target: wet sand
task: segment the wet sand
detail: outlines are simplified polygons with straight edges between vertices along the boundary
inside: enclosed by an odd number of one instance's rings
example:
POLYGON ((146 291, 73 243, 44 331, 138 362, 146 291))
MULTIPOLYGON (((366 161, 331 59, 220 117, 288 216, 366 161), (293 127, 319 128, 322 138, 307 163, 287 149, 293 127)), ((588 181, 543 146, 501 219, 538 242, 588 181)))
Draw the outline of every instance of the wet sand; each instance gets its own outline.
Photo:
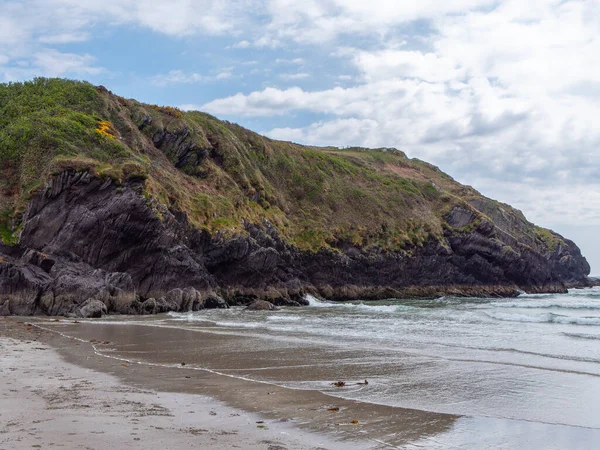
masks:
MULTIPOLYGON (((186 331, 150 327, 89 324, 63 320, 59 322, 5 318, 0 320, 0 335, 2 339, 2 378, 13 384, 4 383, 2 390, 3 413, 0 417, 0 448, 29 448, 33 445, 72 447, 81 444, 95 449, 114 448, 115 443, 127 442, 137 448, 184 448, 194 445, 198 448, 250 448, 272 449, 347 448, 396 448, 449 430, 457 417, 449 415, 375 405, 331 397, 320 392, 295 390, 213 373, 193 367, 204 357, 232 359, 232 354, 212 355, 200 350, 210 348, 217 340, 222 344, 230 338, 235 349, 236 338, 209 334, 182 336, 186 331), (182 366, 182 354, 170 346, 181 346, 185 339, 198 345, 197 352, 186 351, 188 362, 182 366), (137 363, 133 353, 125 349, 136 343, 145 343, 135 351, 143 353, 145 363, 137 363)), ((237 355, 239 366, 252 366, 252 359, 244 360, 243 352, 237 355)))
POLYGON ((28 325, 2 322, 0 326, 0 441, 0 449, 63 448, 102 449, 134 448, 154 449, 177 448, 226 449, 230 448, 280 450, 332 448, 332 441, 322 436, 302 432, 286 421, 264 423, 260 416, 228 406, 207 396, 149 390, 125 384, 116 377, 65 362, 47 343, 54 339, 28 325))

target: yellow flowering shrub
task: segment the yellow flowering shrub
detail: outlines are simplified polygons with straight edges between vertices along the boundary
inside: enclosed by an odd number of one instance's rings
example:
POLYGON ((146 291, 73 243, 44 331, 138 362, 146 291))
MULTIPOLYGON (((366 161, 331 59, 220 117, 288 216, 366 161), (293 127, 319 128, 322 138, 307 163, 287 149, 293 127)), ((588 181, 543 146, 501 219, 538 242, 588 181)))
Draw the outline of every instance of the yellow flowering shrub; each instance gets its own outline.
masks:
POLYGON ((96 131, 101 135, 108 138, 112 139, 116 139, 116 133, 117 133, 113 126, 111 122, 104 120, 99 122, 96 128, 96 131))

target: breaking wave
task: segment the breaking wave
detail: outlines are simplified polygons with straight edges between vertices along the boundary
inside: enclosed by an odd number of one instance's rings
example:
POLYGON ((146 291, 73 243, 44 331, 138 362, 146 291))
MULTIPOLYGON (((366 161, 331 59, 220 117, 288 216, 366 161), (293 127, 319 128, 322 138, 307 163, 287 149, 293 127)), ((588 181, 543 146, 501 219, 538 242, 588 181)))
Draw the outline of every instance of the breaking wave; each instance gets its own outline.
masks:
POLYGON ((332 302, 319 300, 313 296, 307 294, 306 298, 308 301, 310 307, 323 308, 346 308, 352 310, 383 313, 391 313, 405 311, 418 311, 422 309, 418 307, 400 304, 394 304, 384 305, 365 302, 332 302))
POLYGON ((551 313, 545 313, 536 315, 514 314, 495 312, 485 312, 487 316, 496 320, 512 322, 535 323, 550 323, 576 325, 600 326, 600 317, 594 316, 578 317, 562 315, 551 313))

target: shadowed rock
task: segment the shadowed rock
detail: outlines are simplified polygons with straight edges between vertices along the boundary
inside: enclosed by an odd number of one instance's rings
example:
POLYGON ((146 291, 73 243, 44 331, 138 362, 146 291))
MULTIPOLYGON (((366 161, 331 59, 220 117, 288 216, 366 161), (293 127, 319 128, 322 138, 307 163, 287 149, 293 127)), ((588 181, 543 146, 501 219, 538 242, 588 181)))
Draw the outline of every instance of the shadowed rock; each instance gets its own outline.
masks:
POLYGON ((252 303, 246 307, 247 310, 254 311, 275 311, 280 309, 275 306, 275 305, 267 301, 263 300, 257 300, 252 303))
POLYGON ((99 318, 106 314, 107 314, 107 308, 105 304, 99 300, 92 299, 88 299, 79 309, 79 316, 83 318, 99 318))

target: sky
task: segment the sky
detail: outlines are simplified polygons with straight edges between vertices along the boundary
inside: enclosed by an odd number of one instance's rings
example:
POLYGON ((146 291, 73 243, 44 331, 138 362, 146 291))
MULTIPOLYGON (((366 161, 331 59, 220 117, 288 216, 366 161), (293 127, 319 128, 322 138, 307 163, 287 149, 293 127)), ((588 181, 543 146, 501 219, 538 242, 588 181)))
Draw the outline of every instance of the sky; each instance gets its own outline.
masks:
POLYGON ((518 207, 535 223, 554 229, 579 244, 592 266, 592 274, 600 274, 600 0, 426 0, 412 1, 382 0, 147 0, 143 2, 120 0, 0 0, 0 81, 19 81, 38 76, 54 76, 89 80, 123 96, 153 103, 202 110, 277 139, 316 145, 394 147, 436 165, 462 183, 470 184, 485 195, 518 207))

